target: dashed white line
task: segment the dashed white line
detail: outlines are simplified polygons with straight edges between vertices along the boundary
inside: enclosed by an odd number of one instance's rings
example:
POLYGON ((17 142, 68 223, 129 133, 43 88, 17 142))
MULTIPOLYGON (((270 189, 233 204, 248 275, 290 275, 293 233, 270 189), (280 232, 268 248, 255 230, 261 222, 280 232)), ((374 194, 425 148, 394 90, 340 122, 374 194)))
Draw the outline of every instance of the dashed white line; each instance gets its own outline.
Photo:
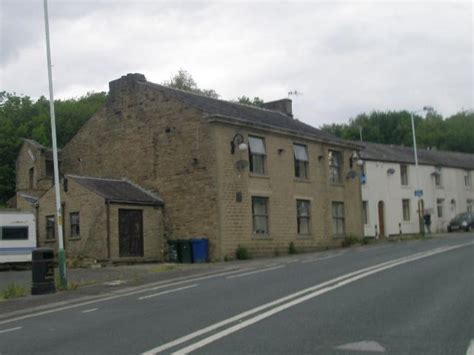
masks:
POLYGON ((241 277, 254 274, 260 273, 273 270, 282 268, 286 266, 287 265, 278 265, 273 267, 257 270, 248 272, 240 274, 228 276, 227 275, 226 279, 229 279, 241 277))
POLYGON ((0 330, 0 334, 3 333, 11 332, 14 331, 22 329, 22 327, 14 327, 16 328, 11 328, 3 330, 0 330))
POLYGON ((157 293, 140 297, 137 299, 139 300, 150 299, 148 298, 156 297, 162 295, 176 292, 187 289, 192 288, 198 286, 198 284, 194 284, 192 285, 191 285, 175 289, 173 289, 157 293))
POLYGON ((83 310, 82 313, 88 313, 93 312, 98 310, 98 308, 93 308, 91 309, 83 310))

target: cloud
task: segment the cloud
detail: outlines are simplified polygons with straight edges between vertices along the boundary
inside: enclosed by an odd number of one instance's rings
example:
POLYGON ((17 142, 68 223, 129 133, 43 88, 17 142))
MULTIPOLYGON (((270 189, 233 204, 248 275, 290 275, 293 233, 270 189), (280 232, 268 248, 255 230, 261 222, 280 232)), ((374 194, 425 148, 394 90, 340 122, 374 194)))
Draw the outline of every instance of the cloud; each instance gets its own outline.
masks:
MULTIPOLYGON (((150 81, 161 82, 170 78, 180 67, 188 70, 202 88, 214 88, 225 99, 234 99, 242 95, 270 100, 286 97, 289 91, 298 90, 303 95, 293 97, 295 114, 299 119, 316 126, 332 122, 344 122, 362 112, 377 109, 414 109, 430 104, 446 116, 464 108, 472 108, 473 72, 472 4, 455 2, 443 3, 334 2, 184 2, 50 1, 50 26, 55 90, 58 97, 80 96, 89 91, 106 91, 109 81, 129 72, 142 72, 150 81)), ((45 53, 42 1, 1 1, 1 31, 0 80, 2 90, 14 91, 35 97, 48 94, 45 53)))

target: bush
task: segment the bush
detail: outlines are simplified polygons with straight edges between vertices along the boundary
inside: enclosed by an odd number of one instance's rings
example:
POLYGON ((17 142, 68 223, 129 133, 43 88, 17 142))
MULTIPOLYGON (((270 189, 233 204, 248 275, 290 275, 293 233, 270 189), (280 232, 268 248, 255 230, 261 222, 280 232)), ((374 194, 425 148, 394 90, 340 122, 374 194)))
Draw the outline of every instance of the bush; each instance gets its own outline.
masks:
POLYGON ((243 260, 250 259, 250 255, 247 249, 247 248, 240 246, 239 245, 236 251, 236 258, 239 260, 243 260))
POLYGON ((27 292, 26 288, 20 286, 13 283, 11 283, 4 289, 0 290, 0 299, 9 299, 21 297, 26 296, 27 292))
POLYGON ((360 239, 354 236, 346 236, 341 243, 341 246, 344 247, 348 247, 352 245, 356 244, 360 242, 360 239))
POLYGON ((361 242, 364 245, 366 245, 374 242, 375 240, 375 238, 371 237, 364 237, 361 242))
POLYGON ((296 248, 293 242, 291 242, 289 243, 288 252, 290 254, 296 254, 297 252, 296 248))

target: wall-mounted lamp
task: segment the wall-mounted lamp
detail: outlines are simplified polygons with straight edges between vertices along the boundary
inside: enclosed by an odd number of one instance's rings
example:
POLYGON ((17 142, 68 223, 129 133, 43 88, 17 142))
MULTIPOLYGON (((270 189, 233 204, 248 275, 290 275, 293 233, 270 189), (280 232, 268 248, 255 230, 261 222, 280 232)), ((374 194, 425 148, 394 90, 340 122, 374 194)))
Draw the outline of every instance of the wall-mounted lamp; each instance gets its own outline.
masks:
POLYGON ((318 161, 321 161, 325 158, 324 157, 323 155, 319 155, 318 157, 318 161))
POLYGON ((388 169, 387 170, 387 175, 393 175, 395 173, 395 169, 391 168, 390 168, 388 169))
POLYGON ((248 149, 248 147, 246 143, 244 142, 244 138, 241 133, 236 133, 230 143, 231 149, 231 154, 233 154, 235 153, 235 149, 237 146, 239 150, 244 151, 248 149))
POLYGON ((279 155, 283 154, 285 151, 285 149, 281 148, 280 147, 277 151, 279 155))
POLYGON ((353 154, 351 155, 350 162, 350 168, 353 168, 354 162, 359 166, 362 166, 364 162, 363 161, 360 157, 359 153, 357 151, 353 151, 353 154))

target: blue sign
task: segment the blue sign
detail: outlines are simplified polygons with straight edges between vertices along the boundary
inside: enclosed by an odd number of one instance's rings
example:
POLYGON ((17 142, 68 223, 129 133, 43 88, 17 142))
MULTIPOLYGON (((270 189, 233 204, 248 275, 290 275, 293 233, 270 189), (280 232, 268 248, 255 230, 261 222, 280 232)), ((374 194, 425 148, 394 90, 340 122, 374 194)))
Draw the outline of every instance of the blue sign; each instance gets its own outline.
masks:
POLYGON ((423 190, 415 190, 414 195, 417 197, 422 197, 423 195, 423 190))

